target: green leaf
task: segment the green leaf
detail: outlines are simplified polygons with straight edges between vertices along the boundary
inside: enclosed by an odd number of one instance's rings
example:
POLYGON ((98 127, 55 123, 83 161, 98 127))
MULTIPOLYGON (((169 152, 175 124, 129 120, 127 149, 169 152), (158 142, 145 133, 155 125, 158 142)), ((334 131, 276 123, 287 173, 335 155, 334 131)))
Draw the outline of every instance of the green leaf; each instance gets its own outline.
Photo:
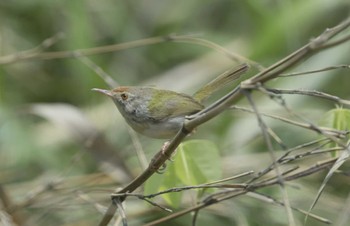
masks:
MULTIPOLYGON (((196 185, 220 179, 222 175, 222 172, 219 153, 218 149, 214 143, 204 140, 192 140, 183 143, 179 146, 172 162, 168 162, 167 167, 164 174, 155 174, 146 182, 144 192, 146 195, 151 194, 168 189, 181 186, 196 185)), ((182 194, 181 192, 173 192, 162 195, 165 201, 170 205, 175 208, 179 206, 181 202, 182 194)))
MULTIPOLYGON (((335 109, 333 109, 327 112, 324 117, 321 121, 321 125, 324 126, 333 128, 339 130, 350 130, 350 111, 349 109, 337 108, 335 109)), ((337 146, 336 144, 332 144, 333 147, 337 146)))
POLYGON ((205 183, 211 181, 220 179, 222 175, 222 172, 220 159, 219 152, 215 144, 209 141, 203 140, 192 140, 184 143, 179 146, 175 161, 177 176, 185 185, 189 185, 205 183))
POLYGON ((164 182, 164 175, 162 174, 154 173, 146 182, 144 188, 144 194, 147 195, 155 193, 161 190, 158 188, 160 188, 164 182))
MULTIPOLYGON (((162 174, 157 173, 155 174, 149 179, 147 181, 144 188, 144 194, 147 195, 152 194, 172 188, 177 187, 183 185, 176 175, 176 170, 174 165, 173 162, 169 162, 166 167, 166 171, 162 174)), ((164 200, 165 200, 167 204, 175 208, 176 208, 180 205, 182 196, 182 193, 178 192, 174 192, 170 193, 164 194, 162 196, 164 200)))
POLYGON ((326 113, 324 119, 323 117, 322 123, 323 125, 331 127, 338 130, 349 130, 350 128, 350 110, 348 109, 338 108, 330 110, 326 113))
MULTIPOLYGON (((165 174, 164 172, 164 177, 163 184, 159 187, 159 191, 165 190, 171 188, 178 187, 182 185, 180 181, 178 180, 176 176, 176 172, 175 165, 171 163, 167 167, 165 174)), ((171 192, 173 193, 169 193, 162 195, 163 199, 167 202, 167 204, 175 208, 177 208, 179 207, 181 203, 182 193, 180 192, 171 192)))

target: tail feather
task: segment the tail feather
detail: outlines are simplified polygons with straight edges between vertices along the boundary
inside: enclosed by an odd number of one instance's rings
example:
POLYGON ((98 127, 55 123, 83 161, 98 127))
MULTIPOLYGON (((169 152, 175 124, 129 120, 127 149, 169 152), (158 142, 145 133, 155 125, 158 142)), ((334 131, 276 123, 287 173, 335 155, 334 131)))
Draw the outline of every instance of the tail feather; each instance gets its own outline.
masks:
POLYGON ((200 89, 193 95, 194 99, 198 101, 200 103, 202 103, 215 92, 230 84, 235 80, 239 78, 241 75, 247 71, 249 67, 248 64, 245 63, 238 66, 223 73, 213 80, 200 89))

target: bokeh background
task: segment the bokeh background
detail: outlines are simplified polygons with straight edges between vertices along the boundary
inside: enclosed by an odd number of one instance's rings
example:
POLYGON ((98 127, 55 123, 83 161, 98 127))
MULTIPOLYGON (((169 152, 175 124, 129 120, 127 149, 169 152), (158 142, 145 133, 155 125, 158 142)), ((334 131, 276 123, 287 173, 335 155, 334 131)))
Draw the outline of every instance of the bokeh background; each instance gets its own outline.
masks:
MULTIPOLYGON (((135 144, 143 147, 148 161, 164 142, 140 136, 137 141, 130 137, 126 125, 111 101, 101 95, 91 92, 91 88, 108 88, 103 80, 91 69, 74 57, 60 59, 46 59, 18 60, 0 65, 0 181, 2 197, 7 197, 17 207, 18 221, 26 225, 96 225, 102 216, 99 204, 108 204, 111 191, 123 185, 142 170, 135 153, 135 144), (120 171, 111 168, 114 162, 120 171)), ((58 51, 83 49, 132 41, 157 36, 165 36, 170 34, 193 35, 216 43, 235 53, 267 66, 307 43, 311 39, 349 16, 350 4, 348 0, 284 0, 210 1, 204 0, 180 1, 114 1, 70 0, 52 1, 41 0, 11 1, 2 0, 0 4, 0 55, 6 56, 35 48, 48 38, 60 34, 64 36, 44 51, 58 51)), ((154 85, 158 87, 191 94, 203 84, 237 63, 215 50, 194 44, 164 42, 159 44, 90 56, 91 60, 121 85, 154 85)), ((231 175, 248 170, 260 170, 270 161, 254 115, 231 111, 223 114, 199 128, 193 138, 207 139, 217 144, 222 156, 224 174, 231 175)), ((198 225, 206 224, 219 225, 285 225, 287 221, 284 209, 247 197, 225 202, 203 212, 200 216, 198 225)), ((350 81, 349 70, 341 69, 315 75, 278 79, 268 84, 279 87, 312 89, 330 93, 345 99, 350 99, 349 87, 350 81)), ((350 181, 347 177, 337 175, 316 209, 317 213, 336 222, 347 201, 350 181)), ((308 59, 292 71, 302 71, 349 63, 350 44, 346 43, 308 59)), ((335 107, 334 103, 307 97, 285 97, 291 108, 318 124, 327 111, 335 107)), ((319 175, 298 183, 298 188, 290 189, 292 205, 305 209, 309 207, 324 175, 319 175)), ((318 137, 314 133, 272 122, 271 124, 287 145, 291 147, 318 137)), ((132 225, 139 225, 143 222, 158 218, 161 213, 139 201, 135 200, 128 203, 127 209, 132 225)), ((257 94, 255 98, 261 109, 279 113, 286 113, 274 102, 257 94)), ((163 225, 190 225, 189 216, 163 225)), ((270 189, 265 191, 280 198, 279 190, 270 189)), ((243 79, 258 71, 255 67, 243 79)), ((303 215, 296 213, 296 217, 302 222, 303 215)), ((313 220, 309 225, 323 225, 313 220)), ((0 219, 6 219, 0 208, 0 219)))

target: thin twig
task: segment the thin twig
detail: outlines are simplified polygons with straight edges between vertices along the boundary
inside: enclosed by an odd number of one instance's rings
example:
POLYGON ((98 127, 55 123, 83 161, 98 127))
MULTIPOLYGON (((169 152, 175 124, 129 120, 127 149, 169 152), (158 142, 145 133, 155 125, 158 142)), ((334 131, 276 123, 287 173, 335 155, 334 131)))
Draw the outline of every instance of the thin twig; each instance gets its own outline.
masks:
MULTIPOLYGON (((257 182, 255 183, 265 183, 269 181, 276 180, 278 180, 279 179, 278 174, 277 176, 273 176, 262 180, 260 180, 257 182)), ((297 166, 293 167, 281 173, 281 176, 284 176, 300 168, 298 167, 300 166, 297 166)))
POLYGON ((302 72, 298 72, 283 74, 281 74, 277 77, 289 77, 301 75, 313 74, 316 73, 323 72, 331 70, 340 69, 350 69, 350 65, 335 65, 337 66, 332 66, 323 68, 321 69, 313 70, 302 72))
POLYGON ((144 195, 132 193, 116 193, 112 194, 113 199, 114 198, 119 197, 130 196, 134 196, 142 199, 146 198, 150 199, 161 195, 169 193, 180 192, 188 190, 200 189, 205 188, 233 188, 231 189, 243 188, 247 187, 247 184, 203 184, 199 185, 196 185, 179 187, 175 187, 168 189, 155 193, 147 195, 144 195))
POLYGON ((159 208, 170 213, 174 212, 170 209, 162 206, 156 203, 145 197, 139 196, 138 197, 138 198, 147 202, 150 204, 159 208))
MULTIPOLYGON (((316 144, 321 143, 318 147, 314 148, 317 149, 327 144, 328 144, 328 142, 322 143, 320 142, 327 141, 328 141, 328 138, 324 138, 322 139, 317 140, 310 142, 308 142, 304 144, 299 145, 286 151, 282 156, 278 158, 277 162, 282 164, 286 162, 283 161, 287 158, 287 156, 294 151, 311 146, 316 144)), ((259 172, 258 173, 257 175, 245 183, 250 184, 268 173, 273 170, 274 164, 275 163, 271 163, 270 165, 263 170, 259 172)))
POLYGON ((3 64, 9 64, 20 61, 24 59, 29 59, 36 56, 41 54, 41 52, 50 47, 65 37, 63 33, 58 33, 53 36, 44 40, 44 41, 37 46, 33 48, 28 50, 22 51, 9 55, 0 57, 0 65, 3 64))
POLYGON ((335 102, 342 105, 350 106, 350 101, 342 99, 337 96, 332 95, 322 92, 315 90, 306 90, 288 89, 283 89, 277 88, 279 89, 266 88, 267 91, 276 94, 297 94, 310 96, 315 97, 317 97, 335 102))
POLYGON ((185 43, 189 43, 193 44, 200 45, 210 48, 222 53, 228 57, 236 62, 241 63, 245 62, 250 64, 250 65, 254 66, 260 70, 263 70, 264 68, 262 65, 245 57, 239 55, 229 51, 221 46, 213 42, 211 42, 207 40, 198 38, 191 36, 172 36, 172 41, 176 42, 185 43))
MULTIPOLYGON (((282 206, 284 206, 283 202, 281 202, 271 196, 261 193, 254 191, 256 192, 249 192, 248 191, 247 196, 251 197, 270 203, 276 204, 282 206)), ((310 214, 309 216, 323 223, 329 224, 333 223, 330 220, 326 219, 314 214, 310 214)), ((291 207, 292 209, 301 213, 305 215, 307 214, 307 211, 295 207, 291 207)))
POLYGON ((114 203, 117 207, 119 214, 119 215, 122 219, 122 222, 123 226, 128 226, 128 225, 125 213, 122 202, 120 201, 122 200, 116 199, 113 200, 114 203))
MULTIPOLYGON (((264 113, 259 113, 263 116, 265 116, 271 118, 276 119, 283 122, 303 128, 315 131, 315 132, 319 133, 319 129, 323 131, 323 133, 335 136, 339 138, 344 138, 350 132, 346 131, 341 131, 331 128, 324 127, 320 127, 314 128, 316 127, 309 125, 311 124, 303 123, 299 122, 288 119, 280 116, 264 113)), ((254 113, 254 111, 248 108, 237 106, 231 106, 230 109, 238 110, 250 113, 254 113)))
POLYGON ((190 35, 168 35, 166 36, 161 36, 148 38, 124 43, 116 44, 84 49, 80 49, 69 51, 42 52, 37 50, 42 50, 42 46, 49 46, 47 45, 55 42, 52 40, 60 40, 57 38, 53 38, 46 40, 38 47, 25 51, 10 55, 0 57, 0 65, 5 64, 9 64, 16 63, 21 61, 30 60, 48 60, 66 58, 72 58, 76 57, 76 52, 78 52, 83 56, 87 56, 100 54, 120 51, 128 49, 140 47, 157 44, 165 42, 172 42, 187 43, 204 46, 210 48, 219 52, 223 54, 231 59, 235 61, 242 62, 248 62, 260 69, 264 68, 256 62, 250 60, 237 54, 233 53, 229 51, 223 47, 217 44, 204 39, 196 38, 190 35))
POLYGON ((317 149, 315 150, 311 150, 307 152, 300 154, 299 154, 292 156, 281 159, 281 163, 284 164, 285 164, 292 161, 303 158, 308 156, 315 155, 324 154, 326 153, 339 151, 344 150, 343 148, 339 147, 332 147, 334 148, 330 148, 322 150, 317 149))
POLYGON ((338 45, 348 41, 350 40, 350 35, 348 35, 344 37, 339 39, 339 40, 334 41, 326 44, 322 46, 324 47, 322 48, 330 48, 338 45))
POLYGON ((132 143, 135 151, 136 153, 137 158, 142 169, 143 170, 147 169, 148 163, 145 153, 143 149, 139 138, 135 131, 131 128, 132 127, 127 126, 128 132, 131 138, 132 143))
POLYGON ((116 87, 119 86, 117 82, 108 74, 105 72, 104 72, 102 68, 98 66, 92 61, 87 57, 82 54, 81 52, 77 51, 74 53, 77 59, 78 59, 87 66, 95 72, 111 89, 116 87))

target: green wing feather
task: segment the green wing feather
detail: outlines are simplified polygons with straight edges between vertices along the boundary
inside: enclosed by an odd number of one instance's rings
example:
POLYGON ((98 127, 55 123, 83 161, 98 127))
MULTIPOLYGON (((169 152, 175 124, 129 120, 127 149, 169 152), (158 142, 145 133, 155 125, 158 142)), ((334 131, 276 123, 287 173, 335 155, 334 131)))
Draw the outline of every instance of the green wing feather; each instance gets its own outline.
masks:
POLYGON ((180 116, 184 116, 189 115, 204 109, 204 106, 188 95, 167 90, 161 90, 154 89, 156 90, 153 95, 153 97, 149 104, 149 111, 155 120, 161 120, 174 117, 180 116), (166 98, 168 100, 163 100, 166 98))

